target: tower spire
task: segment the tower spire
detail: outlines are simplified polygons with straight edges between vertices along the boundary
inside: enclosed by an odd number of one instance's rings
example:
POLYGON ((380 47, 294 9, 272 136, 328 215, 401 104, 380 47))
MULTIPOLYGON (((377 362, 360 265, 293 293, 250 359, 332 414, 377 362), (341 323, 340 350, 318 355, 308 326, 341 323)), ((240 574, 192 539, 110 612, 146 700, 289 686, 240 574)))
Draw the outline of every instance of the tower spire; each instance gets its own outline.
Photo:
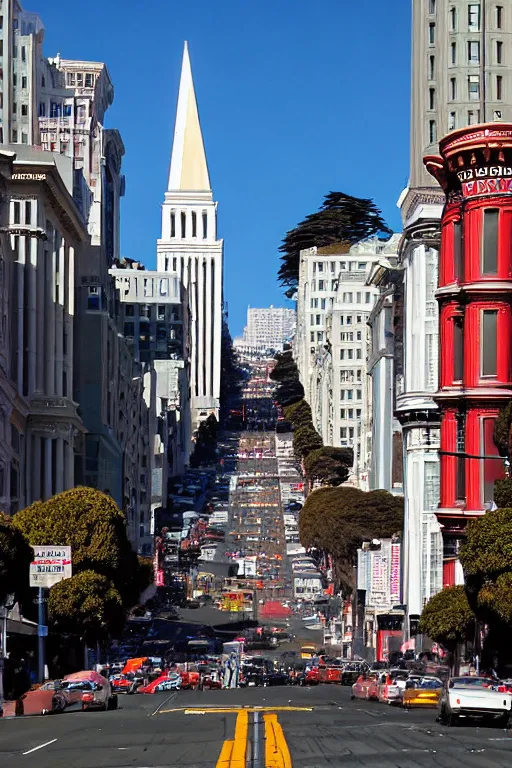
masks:
POLYGON ((185 191, 210 191, 210 182, 196 99, 187 42, 185 41, 178 98, 177 111, 168 184, 168 192, 185 191))

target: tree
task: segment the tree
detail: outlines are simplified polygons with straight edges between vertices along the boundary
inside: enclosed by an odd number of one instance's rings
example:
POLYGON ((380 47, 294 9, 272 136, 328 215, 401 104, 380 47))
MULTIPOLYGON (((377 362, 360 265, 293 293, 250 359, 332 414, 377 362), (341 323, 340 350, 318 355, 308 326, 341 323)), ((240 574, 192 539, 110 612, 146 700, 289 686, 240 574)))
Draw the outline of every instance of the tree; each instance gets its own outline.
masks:
POLYGON ((347 595, 354 589, 354 580, 353 566, 356 561, 357 549, 364 540, 376 538, 388 538, 401 533, 403 526, 403 498, 396 497, 386 491, 378 491, 364 492, 355 487, 322 487, 311 492, 307 498, 299 517, 299 531, 301 543, 307 548, 315 547, 329 553, 333 559, 337 584, 347 595))
POLYGON ((6 598, 12 594, 20 601, 26 598, 29 593, 29 572, 30 564, 33 559, 33 550, 21 532, 12 524, 12 519, 3 513, 0 513, 0 605, 5 603, 6 598))
POLYGON ((302 384, 298 378, 295 380, 287 380, 278 385, 275 392, 275 398, 282 407, 286 407, 301 401, 304 397, 304 389, 302 384))
POLYGON ((475 617, 469 604, 465 590, 463 586, 452 586, 442 590, 431 598, 424 608, 421 616, 419 629, 421 633, 426 634, 432 640, 440 643, 449 651, 453 653, 459 644, 473 637, 475 625, 475 617))
POLYGON ((293 432, 293 447, 295 455, 299 458, 305 458, 313 449, 321 448, 323 444, 322 439, 311 423, 311 426, 300 427, 293 432))
POLYGON ((276 364, 270 374, 270 378, 274 381, 280 383, 285 381, 299 378, 299 372, 291 350, 287 350, 276 355, 276 364))
POLYGON ((138 602, 138 578, 139 566, 137 556, 128 540, 124 514, 110 496, 98 490, 86 487, 77 487, 58 494, 44 502, 36 502, 13 516, 13 524, 25 537, 31 545, 71 545, 74 575, 84 571, 93 571, 111 580, 119 591, 127 608, 138 602))
POLYGON ((196 434, 196 439, 193 453, 190 460, 191 466, 196 467, 202 464, 210 464, 216 460, 217 456, 218 422, 213 412, 207 419, 201 422, 196 434))
POLYGON ((288 295, 294 291, 298 283, 300 251, 313 247, 322 247, 337 243, 351 245, 379 233, 391 235, 392 231, 385 224, 380 211, 370 199, 357 198, 341 192, 328 192, 318 212, 309 215, 294 228, 286 233, 279 250, 282 255, 278 277, 282 285, 289 287, 288 295))
POLYGON ((494 441, 501 456, 506 457, 511 455, 512 432, 512 399, 500 412, 494 423, 494 441))
POLYGON ((283 414, 286 420, 291 422, 295 428, 312 425, 312 413, 310 405, 306 400, 302 399, 292 404, 284 407, 283 414))
POLYGON ((90 570, 86 570, 56 584, 49 590, 48 613, 54 629, 63 634, 78 634, 87 645, 93 645, 104 642, 110 637, 119 635, 124 625, 125 613, 121 596, 111 581, 105 576, 90 570))
POLYGON ((330 446, 324 446, 310 452, 304 462, 304 467, 307 477, 313 481, 318 480, 322 485, 337 486, 348 480, 349 475, 349 471, 353 464, 353 450, 349 448, 341 448, 330 446))

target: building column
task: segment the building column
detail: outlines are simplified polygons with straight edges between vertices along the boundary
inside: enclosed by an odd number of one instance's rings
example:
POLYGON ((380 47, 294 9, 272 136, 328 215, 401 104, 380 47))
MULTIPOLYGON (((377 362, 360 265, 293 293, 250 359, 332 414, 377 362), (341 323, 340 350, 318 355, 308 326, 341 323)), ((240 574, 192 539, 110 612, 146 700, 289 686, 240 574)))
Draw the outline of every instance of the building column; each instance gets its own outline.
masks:
POLYGON ((45 363, 46 374, 45 379, 45 395, 55 395, 55 290, 56 260, 54 236, 53 233, 49 243, 50 249, 47 255, 45 305, 44 310, 46 318, 46 333, 45 346, 46 350, 45 363))
POLYGON ((29 369, 28 372, 28 393, 30 397, 34 394, 37 385, 36 381, 38 357, 37 352, 37 262, 38 240, 34 237, 29 238, 29 271, 28 275, 29 285, 29 317, 28 340, 28 352, 27 357, 29 369))
POLYGON ((41 490, 41 473, 42 451, 41 438, 36 435, 32 435, 32 456, 31 479, 30 496, 27 500, 27 504, 30 504, 41 499, 42 495, 41 490))
POLYGON ((61 436, 56 439, 56 460, 55 483, 55 493, 59 493, 65 490, 64 463, 64 440, 61 436))
POLYGON ((66 266, 65 294, 64 313, 64 329, 66 333, 66 340, 67 344, 66 353, 64 357, 64 366, 67 373, 67 397, 73 400, 73 354, 74 330, 73 326, 74 314, 74 303, 75 299, 74 295, 75 281, 74 275, 75 267, 75 254, 73 246, 66 246, 66 258, 65 262, 66 266))
POLYGON ((64 321, 63 317, 65 300, 65 242, 61 237, 59 246, 58 255, 56 252, 56 260, 58 259, 59 268, 56 272, 56 284, 58 292, 58 300, 55 301, 55 395, 62 395, 63 369, 63 343, 64 321))
POLYGON ((51 438, 44 438, 44 500, 49 499, 52 495, 52 442, 53 442, 51 438))
MULTIPOLYGON (((194 400, 198 394, 197 387, 197 366, 198 333, 197 312, 197 264, 198 260, 196 256, 192 256, 190 260, 191 265, 190 276, 190 280, 188 284, 190 312, 190 340, 191 348, 190 352, 191 366, 191 374, 190 378, 191 384, 191 396, 194 400)), ((197 415, 194 414, 194 421, 197 415)))
POLYGON ((21 235, 18 239, 18 252, 15 256, 16 261, 13 268, 17 270, 17 344, 18 351, 17 360, 17 389, 19 394, 24 394, 23 380, 24 352, 24 292, 25 270, 25 256, 26 238, 21 235))
POLYGON ((205 374, 206 372, 205 392, 208 397, 213 397, 212 378, 213 369, 212 350, 212 323, 214 311, 214 306, 212 300, 212 262, 214 257, 208 256, 206 262, 206 284, 204 288, 206 292, 206 317, 205 319, 206 325, 205 374))
POLYGON ((198 342, 198 370, 197 375, 199 390, 199 396, 202 397, 205 395, 205 356, 204 342, 205 320, 205 289, 204 272, 205 256, 200 256, 197 263, 197 267, 198 273, 197 277, 198 293, 198 306, 197 310, 198 322, 197 328, 198 342))
POLYGON ((74 487, 74 459, 73 436, 73 432, 71 432, 69 440, 65 442, 64 450, 66 455, 65 464, 65 488, 69 489, 74 487))
POLYGON ((45 368, 46 334, 45 297, 46 293, 45 274, 45 265, 48 255, 44 247, 43 242, 36 240, 37 255, 36 290, 37 288, 36 305, 36 358, 37 362, 36 371, 36 390, 41 393, 45 391, 45 368))
POLYGON ((214 282, 214 302, 212 310, 213 328, 213 337, 214 341, 213 352, 214 357, 213 362, 213 397, 217 399, 220 397, 221 359, 221 343, 222 321, 222 257, 219 253, 218 255, 213 256, 214 282))

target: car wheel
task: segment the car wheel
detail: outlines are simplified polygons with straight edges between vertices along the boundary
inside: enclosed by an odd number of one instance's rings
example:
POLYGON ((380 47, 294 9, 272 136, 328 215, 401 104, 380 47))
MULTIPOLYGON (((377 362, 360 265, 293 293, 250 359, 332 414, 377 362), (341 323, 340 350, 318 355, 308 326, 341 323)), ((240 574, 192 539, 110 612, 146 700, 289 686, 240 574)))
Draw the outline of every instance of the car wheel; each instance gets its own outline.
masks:
POLYGON ((107 708, 110 712, 112 710, 116 710, 118 707, 118 699, 117 695, 113 694, 108 700, 107 708))
POLYGON ((87 711, 88 709, 87 704, 86 706, 83 702, 82 704, 82 708, 81 706, 82 711, 87 711))
POLYGON ((41 715, 44 716, 45 716, 51 713, 51 710, 47 709, 48 708, 43 708, 41 711, 41 715))

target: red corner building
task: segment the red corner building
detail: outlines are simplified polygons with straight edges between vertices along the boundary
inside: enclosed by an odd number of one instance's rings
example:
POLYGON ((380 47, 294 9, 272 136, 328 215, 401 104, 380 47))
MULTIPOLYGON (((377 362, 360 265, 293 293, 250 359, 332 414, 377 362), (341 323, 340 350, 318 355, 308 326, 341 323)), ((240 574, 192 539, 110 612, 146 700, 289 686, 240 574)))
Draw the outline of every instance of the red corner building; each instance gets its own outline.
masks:
POLYGON ((436 514, 443 527, 444 551, 444 586, 460 582, 461 570, 457 566, 457 554, 468 520, 484 514, 493 502, 494 480, 504 477, 504 461, 499 456, 493 440, 494 422, 499 411, 512 397, 512 125, 494 123, 468 127, 452 132, 440 142, 441 157, 426 157, 424 161, 429 172, 438 180, 447 197, 441 224, 441 245, 439 269, 440 365, 439 389, 435 397, 441 412, 440 456, 441 466, 440 504, 436 514))

